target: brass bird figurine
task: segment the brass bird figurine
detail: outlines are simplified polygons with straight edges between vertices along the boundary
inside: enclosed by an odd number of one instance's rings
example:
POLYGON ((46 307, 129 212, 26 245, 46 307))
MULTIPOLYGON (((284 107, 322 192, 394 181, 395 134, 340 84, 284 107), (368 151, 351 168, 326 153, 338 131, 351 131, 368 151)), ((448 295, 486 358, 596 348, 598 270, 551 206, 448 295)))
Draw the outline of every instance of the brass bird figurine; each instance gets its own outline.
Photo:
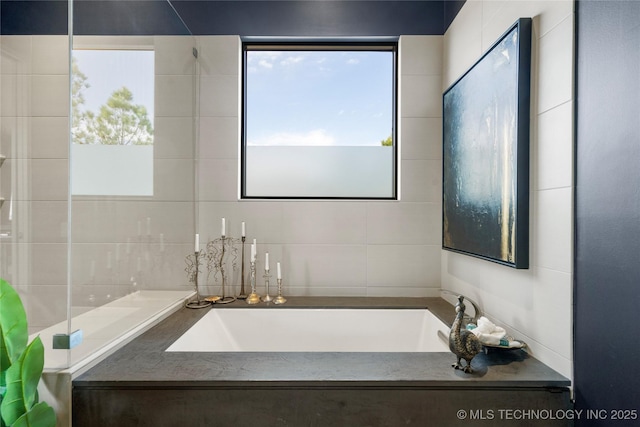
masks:
POLYGON ((457 369, 461 369, 466 373, 473 373, 471 361, 476 355, 482 351, 483 346, 475 335, 470 331, 462 328, 462 323, 465 311, 464 296, 460 295, 458 298, 458 302, 455 307, 456 313, 456 317, 452 325, 449 336, 449 348, 457 357, 457 362, 451 366, 457 369), (461 359, 463 359, 468 363, 464 368, 461 364, 461 359))

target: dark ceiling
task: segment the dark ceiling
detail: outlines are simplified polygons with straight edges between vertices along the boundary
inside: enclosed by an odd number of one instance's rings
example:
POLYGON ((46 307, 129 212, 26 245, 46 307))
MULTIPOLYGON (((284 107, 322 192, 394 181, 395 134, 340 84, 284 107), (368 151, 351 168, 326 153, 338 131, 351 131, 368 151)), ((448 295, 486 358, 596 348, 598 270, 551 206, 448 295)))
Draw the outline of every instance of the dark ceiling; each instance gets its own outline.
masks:
MULTIPOLYGON (((396 36, 402 34, 427 35, 443 34, 463 4, 465 0, 330 0, 174 0, 112 0, 75 0, 73 4, 73 33, 79 35, 180 35, 184 34, 203 35, 237 34, 244 36, 396 36)), ((0 33, 5 34, 67 34, 67 22, 68 4, 66 0, 0 0, 0 33)))

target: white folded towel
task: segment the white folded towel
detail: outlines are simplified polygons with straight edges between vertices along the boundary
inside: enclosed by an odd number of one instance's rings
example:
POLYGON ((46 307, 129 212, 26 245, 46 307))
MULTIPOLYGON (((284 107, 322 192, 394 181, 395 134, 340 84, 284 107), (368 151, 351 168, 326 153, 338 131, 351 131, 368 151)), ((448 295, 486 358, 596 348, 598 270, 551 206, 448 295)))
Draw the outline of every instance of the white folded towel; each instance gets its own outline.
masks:
POLYGON ((523 342, 515 340, 511 337, 506 336, 506 332, 504 328, 496 325, 485 317, 483 316, 478 319, 478 325, 469 324, 466 328, 476 335, 481 343, 488 346, 511 348, 525 348, 526 344, 523 342))
POLYGON ((509 340, 505 339, 506 333, 505 329, 496 325, 484 316, 483 316, 478 319, 478 323, 476 327, 471 329, 471 332, 478 337, 479 341, 483 344, 495 346, 509 346, 509 340))

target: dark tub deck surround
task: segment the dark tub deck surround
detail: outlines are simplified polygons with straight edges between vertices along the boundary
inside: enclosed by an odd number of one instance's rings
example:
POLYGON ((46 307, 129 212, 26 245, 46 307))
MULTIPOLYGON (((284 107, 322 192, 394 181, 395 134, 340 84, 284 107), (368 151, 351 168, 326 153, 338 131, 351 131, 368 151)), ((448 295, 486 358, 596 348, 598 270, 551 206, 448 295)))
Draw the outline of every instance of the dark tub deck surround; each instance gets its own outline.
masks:
MULTIPOLYGON (((475 374, 465 374, 450 367, 456 357, 451 353, 172 353, 164 351, 209 310, 183 309, 148 331, 73 381, 73 425, 78 426, 285 426, 392 426, 515 425, 513 419, 501 419, 508 415, 508 410, 538 410, 540 415, 561 413, 572 408, 569 389, 570 381, 521 350, 499 351, 478 355, 473 361, 475 374)), ((428 308, 449 325, 454 315, 452 306, 438 298, 292 298, 282 307, 260 305, 254 309, 319 308, 428 308)), ((572 421, 553 416, 543 422, 545 426, 568 426, 572 421)), ((517 421, 518 426, 541 425, 539 419, 517 421)), ((247 308, 245 302, 236 302, 216 309, 247 308)))

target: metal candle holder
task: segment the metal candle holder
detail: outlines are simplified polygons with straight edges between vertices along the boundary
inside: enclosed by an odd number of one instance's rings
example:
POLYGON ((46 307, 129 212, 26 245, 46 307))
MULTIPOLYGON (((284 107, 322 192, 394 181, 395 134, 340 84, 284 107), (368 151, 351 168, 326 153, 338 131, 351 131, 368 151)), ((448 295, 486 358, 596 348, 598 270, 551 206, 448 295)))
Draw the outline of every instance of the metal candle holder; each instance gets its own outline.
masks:
POLYGON ((266 290, 266 294, 261 299, 262 301, 267 303, 272 301, 273 299, 269 294, 269 282, 271 275, 268 269, 265 269, 265 272, 263 276, 265 283, 266 290))
POLYGON ((242 249, 241 258, 241 283, 240 292, 238 296, 236 297, 239 299, 247 299, 247 294, 246 296, 244 285, 245 287, 245 251, 244 247, 245 243, 245 236, 241 236, 241 251, 242 249))
POLYGON ((282 279, 278 277, 277 281, 278 289, 278 295, 273 300, 275 304, 284 304, 287 300, 283 297, 282 292, 282 279))
MULTIPOLYGON (((227 279, 224 262, 228 243, 233 244, 234 239, 223 236, 207 243, 206 249, 208 272, 215 271, 215 276, 220 272, 222 285, 221 288, 221 298, 215 302, 222 304, 231 303, 237 299, 233 296, 227 296, 225 292, 226 279, 227 279)), ((234 268, 237 251, 232 245, 230 251, 234 256, 234 268)))
POLYGON ((256 292, 256 263, 254 259, 250 264, 250 276, 251 292, 246 299, 247 304, 258 304, 260 301, 260 296, 256 292))
POLYGON ((200 263, 201 259, 200 256, 199 251, 195 251, 193 255, 187 256, 186 260, 187 266, 185 270, 187 271, 189 277, 189 281, 193 282, 196 294, 196 299, 185 303, 186 307, 194 309, 203 308, 208 306, 212 303, 203 299, 202 300, 199 292, 198 281, 198 276, 200 263))

